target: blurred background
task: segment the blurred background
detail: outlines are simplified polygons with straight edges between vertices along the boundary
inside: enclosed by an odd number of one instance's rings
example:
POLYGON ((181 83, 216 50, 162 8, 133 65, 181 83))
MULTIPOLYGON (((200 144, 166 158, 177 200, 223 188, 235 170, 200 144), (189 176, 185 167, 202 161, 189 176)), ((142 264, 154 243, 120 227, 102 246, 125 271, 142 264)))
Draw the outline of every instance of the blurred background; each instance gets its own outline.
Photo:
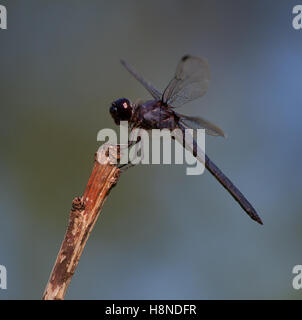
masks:
POLYGON ((0 30, 1 157, 0 166, 1 185, 0 264, 6 266, 8 274, 7 290, 0 290, 0 299, 40 299, 42 295, 66 229, 72 198, 82 195, 92 168, 94 153, 101 145, 96 140, 97 132, 103 128, 116 128, 108 111, 111 101, 121 97, 150 99, 149 93, 118 63, 123 57, 162 90, 173 75, 179 59, 187 53, 208 58, 212 77, 208 93, 201 99, 187 105, 179 111, 190 115, 203 116, 221 127, 228 135, 227 139, 207 137, 206 146, 209 156, 236 184, 256 208, 265 223, 261 226, 252 221, 231 197, 208 172, 200 176, 185 176, 186 165, 165 165, 139 166, 126 172, 113 190, 91 235, 66 295, 67 299, 300 299, 302 292, 292 288, 292 267, 302 263, 301 133, 302 102, 301 73, 302 32, 292 28, 292 9, 299 1, 204 0, 200 1, 87 1, 47 0, 0 1, 8 10, 8 30, 0 30))

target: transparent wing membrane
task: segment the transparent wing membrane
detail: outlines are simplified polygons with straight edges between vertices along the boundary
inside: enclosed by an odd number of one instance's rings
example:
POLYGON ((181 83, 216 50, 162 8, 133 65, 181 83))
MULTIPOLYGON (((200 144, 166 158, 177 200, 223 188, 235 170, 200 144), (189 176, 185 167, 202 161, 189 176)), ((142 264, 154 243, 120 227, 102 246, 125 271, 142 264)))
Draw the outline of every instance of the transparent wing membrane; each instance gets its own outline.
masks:
POLYGON ((207 60, 203 58, 190 56, 187 55, 182 58, 177 67, 175 75, 165 90, 162 97, 162 101, 173 107, 177 107, 181 106, 202 96, 206 93, 209 84, 210 76, 209 68, 207 60))
POLYGON ((180 120, 183 124, 185 127, 190 128, 196 129, 200 128, 205 130, 208 135, 226 137, 226 135, 223 131, 222 129, 208 121, 200 117, 192 117, 180 114, 176 113, 180 118, 180 120))
POLYGON ((152 84, 144 79, 133 67, 128 64, 123 60, 121 60, 121 64, 138 80, 153 97, 154 99, 159 100, 161 99, 162 95, 152 84))

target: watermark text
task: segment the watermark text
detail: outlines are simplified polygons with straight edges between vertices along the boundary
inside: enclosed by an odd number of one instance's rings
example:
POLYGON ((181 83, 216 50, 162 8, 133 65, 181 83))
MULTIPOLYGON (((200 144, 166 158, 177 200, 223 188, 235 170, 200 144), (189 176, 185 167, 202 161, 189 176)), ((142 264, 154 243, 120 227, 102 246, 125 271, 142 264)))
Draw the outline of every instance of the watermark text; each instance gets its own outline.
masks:
POLYGON ((7 29, 7 11, 5 6, 1 5, 0 6, 0 28, 3 29, 7 29))
POLYGON ((299 30, 302 29, 302 5, 297 5, 293 7, 293 11, 291 12, 296 16, 293 18, 292 25, 295 30, 299 30))
POLYGON ((0 265, 0 289, 7 289, 7 274, 6 267, 2 265, 0 265))
MULTIPOLYGON (((119 159, 117 160, 115 148, 108 148, 108 157, 102 158, 104 162, 109 160, 113 164, 125 165, 130 164, 134 165, 141 164, 187 164, 186 175, 199 175, 203 173, 205 169, 205 129, 188 129, 182 130, 178 128, 173 130, 163 129, 153 129, 147 131, 141 128, 132 129, 129 134, 128 121, 121 121, 119 129, 120 133, 119 140, 115 131, 108 128, 100 130, 97 136, 97 141, 107 142, 105 143, 112 146, 119 145, 120 151, 119 159)), ((102 154, 98 153, 98 162, 102 163, 100 156, 102 154)), ((100 151, 103 146, 98 150, 100 151)))
POLYGON ((292 273, 297 275, 293 278, 292 284, 293 288, 297 290, 302 289, 302 265, 295 265, 293 268, 292 273))

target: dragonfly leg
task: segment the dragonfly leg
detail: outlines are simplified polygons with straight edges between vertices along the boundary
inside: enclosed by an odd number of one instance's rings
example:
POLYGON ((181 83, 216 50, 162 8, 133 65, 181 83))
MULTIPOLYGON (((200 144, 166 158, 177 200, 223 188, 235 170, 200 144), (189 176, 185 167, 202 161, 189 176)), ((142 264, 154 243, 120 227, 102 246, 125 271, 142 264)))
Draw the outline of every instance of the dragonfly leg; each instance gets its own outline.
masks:
MULTIPOLYGON (((129 162, 129 163, 119 165, 118 168, 122 171, 120 172, 124 172, 130 168, 138 164, 136 163, 129 162)), ((141 142, 141 138, 142 137, 138 136, 137 141, 130 141, 128 144, 128 148, 132 147, 130 146, 135 146, 135 153, 136 155, 138 150, 139 144, 140 140, 141 142)), ((143 152, 141 148, 141 159, 143 156, 143 152)))
POLYGON ((124 164, 119 166, 118 167, 122 173, 129 169, 130 168, 135 166, 135 164, 129 163, 128 164, 124 164))

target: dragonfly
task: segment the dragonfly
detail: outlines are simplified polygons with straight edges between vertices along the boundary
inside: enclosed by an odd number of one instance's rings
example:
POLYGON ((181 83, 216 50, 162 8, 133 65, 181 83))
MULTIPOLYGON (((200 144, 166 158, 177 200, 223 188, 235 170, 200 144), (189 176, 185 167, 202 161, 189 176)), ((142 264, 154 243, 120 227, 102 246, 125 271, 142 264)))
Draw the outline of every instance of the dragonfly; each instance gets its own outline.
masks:
MULTIPOLYGON (((128 121, 131 128, 139 128, 147 130, 154 129, 167 129, 169 130, 180 129, 184 137, 187 129, 205 129, 205 133, 209 135, 226 137, 223 130, 205 119, 200 117, 193 117, 178 113, 175 109, 201 97, 207 92, 210 78, 209 65, 205 58, 188 55, 182 57, 177 66, 175 74, 163 92, 158 91, 151 83, 143 78, 133 67, 123 60, 121 60, 121 64, 133 75, 151 95, 154 99, 143 102, 131 103, 127 98, 120 98, 113 102, 110 107, 110 113, 117 126, 122 121, 128 121)), ((254 208, 246 198, 232 182, 210 159, 207 154, 204 154, 203 162, 207 169, 238 203, 241 207, 249 216, 252 219, 260 224, 264 224, 254 208)), ((193 138, 193 143, 189 149, 196 158, 198 154, 198 147, 197 143, 193 138)))

